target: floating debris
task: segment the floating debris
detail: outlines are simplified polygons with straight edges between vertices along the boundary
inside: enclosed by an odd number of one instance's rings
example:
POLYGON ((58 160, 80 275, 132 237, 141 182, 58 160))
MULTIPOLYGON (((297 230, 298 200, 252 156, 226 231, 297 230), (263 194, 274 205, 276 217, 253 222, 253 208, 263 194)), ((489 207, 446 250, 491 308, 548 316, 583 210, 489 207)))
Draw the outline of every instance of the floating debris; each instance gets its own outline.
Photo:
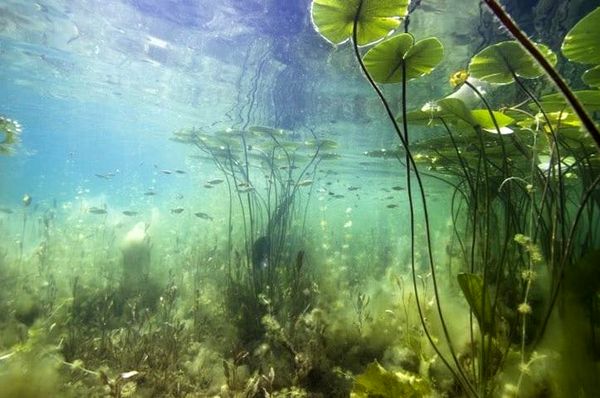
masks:
POLYGON ((178 194, 175 195, 175 198, 179 200, 183 199, 184 198, 183 194, 178 193, 178 194))
POLYGON ((240 193, 248 193, 253 191, 256 189, 253 187, 250 186, 236 190, 240 193))
POLYGON ((13 210, 8 208, 0 208, 0 213, 8 214, 12 214, 13 212, 13 210))
POLYGON ((25 207, 27 207, 31 204, 32 200, 32 198, 29 194, 25 194, 22 199, 22 202, 25 207))
POLYGON ((348 220, 344 225, 343 227, 345 228, 349 228, 352 227, 352 221, 350 220, 348 220))
POLYGON ((129 217, 138 215, 138 213, 139 212, 135 211, 125 210, 127 211, 123 211, 122 214, 129 217))
POLYGON ((194 213, 194 215, 199 218, 202 219, 213 221, 213 218, 209 215, 207 213, 201 212, 198 212, 194 213))
POLYGON ((207 182, 207 183, 212 185, 216 185, 220 184, 224 182, 224 180, 219 178, 214 178, 216 179, 212 179, 208 181, 207 182))
POLYGON ((174 208, 169 211, 173 214, 179 214, 183 212, 184 210, 184 208, 180 207, 176 207, 178 208, 174 208))
POLYGON ((88 209, 88 213, 100 215, 107 214, 107 210, 104 208, 94 207, 92 207, 88 209))

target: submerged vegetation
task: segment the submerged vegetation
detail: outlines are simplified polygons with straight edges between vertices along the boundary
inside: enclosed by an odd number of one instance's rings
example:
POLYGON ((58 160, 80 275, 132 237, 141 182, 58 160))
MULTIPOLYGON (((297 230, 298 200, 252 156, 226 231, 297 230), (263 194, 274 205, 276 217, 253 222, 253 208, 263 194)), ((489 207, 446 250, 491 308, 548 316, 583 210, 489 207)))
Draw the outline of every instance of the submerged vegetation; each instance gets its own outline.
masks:
MULTIPOLYGON (((27 193, 18 206, 0 208, 0 264, 0 397, 82 396, 99 397, 487 397, 594 396, 599 384, 600 182, 596 118, 600 108, 600 7, 585 17, 565 36, 560 53, 540 43, 531 44, 546 63, 541 68, 522 41, 501 40, 464 59, 464 69, 452 74, 446 96, 423 104, 413 101, 412 85, 442 65, 448 52, 441 37, 416 38, 410 31, 410 18, 421 3, 404 0, 312 0, 312 22, 318 34, 335 46, 347 43, 359 69, 381 105, 383 122, 395 135, 399 144, 364 152, 376 164, 392 164, 406 180, 383 191, 406 195, 406 217, 398 217, 396 202, 385 206, 391 221, 374 234, 368 225, 353 233, 353 206, 341 211, 341 219, 327 218, 328 204, 345 196, 330 187, 333 169, 344 157, 335 141, 319 130, 293 131, 245 123, 223 130, 183 126, 171 136, 207 174, 193 181, 198 190, 216 195, 210 204, 204 195, 179 200, 167 210, 156 208, 114 211, 106 206, 93 206, 80 196, 74 204, 39 206, 27 193), (549 67, 555 74, 559 62, 585 65, 580 81, 586 88, 555 90, 545 83, 549 67), (434 204, 433 185, 447 187, 447 214, 434 204), (391 98, 392 89, 400 92, 399 103, 391 98)), ((0 154, 11 154, 22 130, 18 122, 0 116, 0 154)), ((357 196, 369 188, 352 182, 343 192, 357 196)), ((168 176, 193 174, 181 168, 156 172, 168 176)), ((154 188, 139 194, 150 201, 158 193, 154 188)), ((116 175, 104 172, 95 176, 106 181, 116 175)))

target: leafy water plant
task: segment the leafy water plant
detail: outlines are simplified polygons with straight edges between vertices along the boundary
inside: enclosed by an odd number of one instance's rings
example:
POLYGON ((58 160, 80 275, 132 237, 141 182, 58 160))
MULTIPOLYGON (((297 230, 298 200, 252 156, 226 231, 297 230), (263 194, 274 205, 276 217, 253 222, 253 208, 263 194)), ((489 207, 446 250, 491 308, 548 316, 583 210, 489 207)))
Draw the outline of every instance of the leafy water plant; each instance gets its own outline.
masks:
POLYGON ((0 155, 9 155, 13 153, 15 145, 19 143, 22 128, 18 121, 8 118, 4 116, 0 115, 0 155))
MULTIPOLYGON (((524 80, 539 78, 556 64, 557 56, 545 46, 528 41, 524 50, 518 42, 506 41, 487 47, 471 59, 469 70, 452 76, 453 85, 466 87, 476 95, 483 108, 471 109, 455 94, 427 104, 420 110, 407 112, 406 82, 430 71, 442 58, 442 46, 434 37, 416 42, 408 32, 408 1, 361 1, 347 2, 314 0, 312 10, 316 30, 336 45, 350 38, 359 66, 380 100, 401 143, 399 147, 369 152, 369 156, 396 159, 406 166, 410 219, 413 286, 424 331, 434 349, 468 396, 489 396, 497 387, 496 381, 506 357, 516 343, 522 364, 529 363, 529 357, 543 336, 559 294, 570 294, 561 282, 583 255, 598 245, 598 225, 590 219, 599 209, 594 193, 600 180, 594 136, 597 128, 582 108, 595 109, 597 90, 574 92, 565 84, 559 86, 578 115, 570 116, 567 103, 555 94, 538 97, 524 80), (456 276, 471 313, 469 350, 459 354, 448 332, 441 304, 429 234, 429 219, 421 174, 447 182, 454 190, 451 206, 455 240, 461 254, 463 271, 456 276), (413 172, 421 198, 433 289, 443 340, 434 339, 421 311, 414 264, 415 238, 415 210, 410 176, 413 172), (496 110, 479 85, 479 80, 494 85, 515 83, 528 100, 496 110), (402 101, 400 115, 396 118, 378 84, 402 83, 402 101), (441 132, 434 137, 420 142, 409 142, 408 123, 428 126, 441 132), (527 53, 532 47, 543 60, 541 68, 527 53), (398 25, 391 22, 403 20, 405 33, 396 33, 398 25), (532 306, 533 297, 545 291, 549 293, 532 306), (363 55, 358 47, 377 42, 363 55), (514 242, 515 236, 526 236, 526 244, 514 242), (589 223, 582 219, 582 214, 590 214, 589 223), (591 136, 579 132, 581 128, 587 129, 591 136), (353 29, 348 28, 354 14, 353 29), (537 273, 545 274, 537 281, 537 273), (420 172, 418 166, 428 168, 420 172)), ((586 61, 577 51, 597 45, 585 42, 598 36, 590 25, 599 13, 595 10, 570 32, 563 47, 566 57, 594 65, 594 55, 586 61)), ((596 70, 592 69, 584 74, 584 81, 594 87, 596 70)), ((594 382, 588 377, 581 391, 593 391, 594 382)), ((593 317, 589 319, 591 331, 597 328, 593 317)), ((523 370, 517 384, 517 391, 523 380, 523 370)))
POLYGON ((306 215, 319 165, 322 161, 331 159, 332 151, 338 146, 334 141, 319 139, 315 136, 304 141, 293 140, 291 132, 262 126, 250 126, 245 130, 229 129, 209 134, 195 129, 179 131, 175 134, 175 140, 193 145, 211 161, 222 174, 229 198, 227 271, 229 306, 239 319, 240 333, 246 333, 249 341, 257 338, 265 331, 259 319, 269 311, 280 317, 296 317, 310 305, 310 295, 302 293, 310 286, 308 272, 305 266, 302 236, 306 215), (241 228, 242 250, 235 248, 234 229, 241 228), (234 219, 241 219, 241 226, 233 223, 234 219))

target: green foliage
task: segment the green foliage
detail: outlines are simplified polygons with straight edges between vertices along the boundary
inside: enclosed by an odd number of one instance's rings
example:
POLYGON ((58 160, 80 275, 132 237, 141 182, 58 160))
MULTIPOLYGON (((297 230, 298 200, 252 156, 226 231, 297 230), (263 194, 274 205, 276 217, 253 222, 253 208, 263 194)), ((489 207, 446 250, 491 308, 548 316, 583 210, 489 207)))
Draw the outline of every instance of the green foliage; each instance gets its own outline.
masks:
POLYGON ((0 115, 0 155, 10 155, 14 150, 15 145, 19 143, 19 137, 21 133, 22 129, 20 125, 17 121, 10 119, 0 115))
POLYGON ((399 26, 402 18, 407 15, 409 0, 314 0, 311 8, 312 20, 315 28, 325 39, 334 44, 340 44, 351 38, 355 17, 357 18, 357 43, 362 46, 372 43, 381 39, 399 26), (357 15, 361 2, 360 13, 357 15))
MULTIPOLYGON (((541 104, 546 112, 564 112, 570 109, 566 101, 562 95, 557 93, 546 95, 541 97, 541 104)), ((586 109, 590 112, 595 112, 600 110, 600 91, 596 90, 580 90, 578 91, 574 91, 574 93, 586 109)), ((530 106, 535 109, 537 106, 533 104, 530 106)))
POLYGON ((385 369, 375 361, 368 365, 364 373, 356 376, 350 398, 369 398, 373 397, 382 398, 395 398, 399 397, 408 398, 414 397, 415 398, 427 397, 432 393, 431 388, 427 381, 416 375, 408 372, 392 372, 385 369))
MULTIPOLYGON (((521 46, 515 41, 505 41, 487 47, 473 57, 469 65, 469 71, 472 76, 479 79, 490 83, 503 84, 508 84, 514 81, 513 75, 531 79, 542 76, 543 71, 521 46)), ((557 61, 556 55, 547 47, 541 44, 537 44, 538 49, 542 52, 547 60, 554 65, 557 61)))
POLYGON ((582 79, 584 83, 591 87, 600 88, 600 65, 595 67, 588 70, 582 75, 582 79))
POLYGON ((398 83, 402 81, 403 64, 406 71, 406 79, 410 80, 428 74, 436 67, 443 58, 444 52, 441 42, 436 38, 432 37, 420 40, 415 43, 415 39, 411 34, 403 33, 384 40, 377 44, 366 53, 364 57, 364 63, 369 73, 377 83, 398 83))
POLYGON ((439 119, 443 118, 447 123, 451 123, 459 126, 463 125, 496 131, 495 120, 499 128, 505 127, 514 123, 514 119, 501 112, 493 111, 494 120, 487 109, 477 109, 471 110, 465 105, 463 101, 457 98, 445 98, 427 105, 427 109, 409 112, 406 117, 408 121, 415 124, 439 124, 439 119))
POLYGON ((457 278, 458 282, 471 310, 475 316, 482 331, 487 334, 494 334, 494 319, 488 290, 484 287, 482 275, 467 273, 458 273, 457 278))
POLYGON ((577 23, 567 34, 562 44, 562 51, 565 57, 572 61, 584 64, 591 64, 595 65, 600 64, 600 8, 597 8, 577 23))

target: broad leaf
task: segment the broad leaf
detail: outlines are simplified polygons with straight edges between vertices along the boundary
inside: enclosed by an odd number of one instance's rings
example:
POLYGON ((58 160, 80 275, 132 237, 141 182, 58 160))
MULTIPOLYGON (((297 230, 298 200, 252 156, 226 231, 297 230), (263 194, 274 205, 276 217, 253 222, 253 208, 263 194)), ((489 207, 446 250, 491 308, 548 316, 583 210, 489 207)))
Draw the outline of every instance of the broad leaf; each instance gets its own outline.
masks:
POLYGON ((567 34, 562 45, 562 51, 565 57, 572 61, 585 64, 600 64, 600 6, 579 21, 567 34))
POLYGON ((490 130, 496 133, 497 127, 501 129, 513 123, 514 121, 512 118, 500 112, 493 111, 494 120, 487 109, 478 109, 470 111, 477 124, 483 129, 490 130), (497 124, 493 123, 495 118, 496 123, 497 124))
POLYGON ((400 25, 402 18, 406 16, 408 10, 409 0, 313 0, 311 9, 312 21, 316 29, 325 39, 334 44, 341 44, 352 37, 354 22, 357 17, 357 44, 363 46, 377 41, 386 36, 400 25), (361 1, 360 14, 358 12, 361 1))
POLYGON ((437 102, 437 105, 441 108, 442 114, 450 115, 466 123, 471 126, 476 126, 477 122, 468 108, 463 101, 457 98, 445 98, 437 102))
POLYGON ((488 292, 484 288, 482 275, 466 273, 459 273, 457 276, 458 282, 469 305, 471 310, 476 318, 480 328, 486 334, 494 334, 494 322, 490 298, 488 292))
POLYGON ((443 47, 440 41, 435 38, 427 38, 414 43, 414 37, 408 33, 403 33, 384 40, 373 47, 365 55, 363 60, 368 71, 375 81, 379 83, 397 83, 402 81, 403 63, 406 71, 406 79, 409 80, 422 76, 431 72, 439 63, 443 57, 443 47))
POLYGON ((416 375, 405 372, 392 372, 387 370, 375 361, 367 366, 366 371, 356 377, 353 388, 350 395, 351 398, 369 398, 373 397, 384 398, 395 398, 399 397, 408 398, 419 398, 431 395, 431 388, 427 381, 416 375))
MULTIPOLYGON (((580 90, 574 92, 575 95, 583 105, 588 112, 593 112, 600 111, 600 90, 580 90)), ((570 105, 568 105, 562 94, 557 93, 553 94, 547 95, 541 98, 541 104, 546 112, 551 112, 570 111, 570 105)), ((538 110, 536 104, 530 104, 530 109, 538 110)))
MULTIPOLYGON (((503 84, 513 83, 513 74, 525 78, 537 78, 543 74, 543 70, 538 66, 536 61, 515 41, 505 41, 488 47, 484 49, 472 58, 469 67, 469 71, 471 76, 490 83, 503 84)), ((538 48, 552 65, 556 64, 557 59, 555 54, 545 46, 540 44, 535 44, 538 48)))
POLYGON ((600 66, 597 66, 593 68, 588 70, 583 74, 582 79, 584 83, 591 87, 600 88, 600 66))

